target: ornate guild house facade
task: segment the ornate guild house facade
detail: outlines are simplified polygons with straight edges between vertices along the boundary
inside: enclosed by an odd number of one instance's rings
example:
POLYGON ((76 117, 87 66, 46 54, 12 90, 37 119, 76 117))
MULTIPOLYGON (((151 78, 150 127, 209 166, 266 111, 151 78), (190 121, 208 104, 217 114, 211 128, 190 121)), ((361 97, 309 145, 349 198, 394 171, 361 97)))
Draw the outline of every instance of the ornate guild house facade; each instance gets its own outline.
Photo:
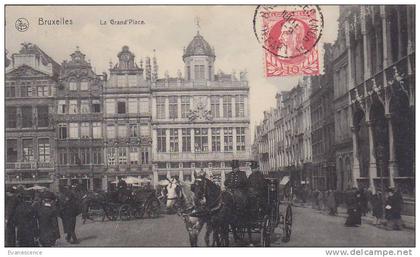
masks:
POLYGON ((244 167, 250 156, 249 108, 248 102, 249 96, 249 88, 245 73, 241 71, 239 79, 235 74, 215 73, 215 51, 203 37, 198 33, 184 50, 183 58, 184 64, 184 77, 179 70, 176 78, 172 78, 166 73, 164 78, 152 80, 152 126, 153 160, 155 167, 154 180, 162 180, 169 176, 175 176, 185 180, 192 180, 192 171, 198 168, 224 179, 225 172, 230 171, 230 160, 239 159, 244 167))
POLYGON ((71 60, 62 62, 56 99, 56 112, 55 119, 56 125, 57 151, 57 176, 59 188, 77 182, 86 190, 96 190, 102 188, 103 158, 103 147, 102 118, 103 112, 102 95, 103 85, 106 79, 106 75, 97 75, 93 72, 91 64, 85 60, 85 56, 78 48, 71 56, 71 60))
POLYGON ((38 185, 52 188, 55 177, 55 133, 53 120, 54 104, 60 65, 51 58, 36 45, 24 43, 19 53, 13 54, 10 61, 6 57, 6 76, 5 80, 6 92, 6 168, 5 180, 6 185, 13 185, 22 184, 28 187, 38 185))
POLYGON ((130 51, 128 46, 124 46, 118 55, 118 63, 110 68, 110 76, 104 89, 103 99, 105 107, 104 111, 105 161, 106 171, 104 177, 104 186, 105 188, 119 177, 123 177, 132 176, 140 178, 152 178, 150 124, 151 120, 150 103, 150 85, 152 77, 156 77, 155 72, 151 72, 150 58, 146 58, 145 75, 141 60, 140 67, 135 63, 135 55, 130 51))

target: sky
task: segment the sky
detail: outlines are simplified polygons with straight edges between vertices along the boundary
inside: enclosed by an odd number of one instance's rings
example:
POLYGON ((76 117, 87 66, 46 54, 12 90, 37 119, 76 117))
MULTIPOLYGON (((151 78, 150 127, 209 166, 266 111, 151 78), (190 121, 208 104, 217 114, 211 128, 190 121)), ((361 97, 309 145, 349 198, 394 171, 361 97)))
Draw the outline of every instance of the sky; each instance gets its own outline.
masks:
MULTIPOLYGON (((198 17, 200 34, 215 48, 216 57, 215 68, 230 74, 234 69, 238 75, 240 70, 247 70, 250 89, 250 107, 251 133, 263 117, 263 112, 275 106, 275 94, 279 91, 289 90, 295 86, 300 77, 285 77, 265 78, 264 73, 263 49, 254 36, 252 19, 256 6, 82 6, 6 6, 6 50, 11 54, 20 50, 22 42, 30 42, 36 44, 46 53, 59 63, 70 58, 70 54, 79 46, 81 50, 91 62, 97 74, 108 71, 110 61, 117 63, 117 55, 123 45, 127 45, 136 56, 136 63, 146 56, 153 56, 154 48, 159 67, 159 77, 163 77, 166 70, 171 76, 175 77, 178 69, 183 71, 184 65, 182 60, 183 48, 187 46, 197 32, 196 17, 198 17), (144 21, 144 25, 100 25, 101 21, 108 21, 112 19, 117 20, 131 19, 144 21), (38 25, 40 19, 63 19, 72 20, 72 25, 38 25), (29 21, 29 29, 24 32, 17 31, 15 27, 16 20, 23 17, 29 21)), ((324 27, 319 46, 326 42, 335 42, 337 35, 337 20, 339 16, 338 6, 320 6, 324 19, 324 27)))

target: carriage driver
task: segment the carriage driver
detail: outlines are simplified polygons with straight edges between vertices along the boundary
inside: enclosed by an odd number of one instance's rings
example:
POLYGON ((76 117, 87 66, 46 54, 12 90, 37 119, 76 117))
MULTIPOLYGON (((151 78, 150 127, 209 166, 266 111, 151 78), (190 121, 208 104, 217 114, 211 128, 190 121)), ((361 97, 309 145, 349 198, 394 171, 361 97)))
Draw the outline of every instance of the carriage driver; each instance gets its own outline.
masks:
POLYGON ((228 190, 229 190, 233 193, 233 197, 235 202, 236 209, 242 210, 246 208, 247 200, 247 194, 248 180, 245 172, 240 170, 239 167, 239 161, 237 160, 232 160, 232 172, 231 172, 226 175, 226 179, 224 183, 224 184, 228 190))
POLYGON ((259 165, 257 161, 252 161, 250 167, 252 172, 248 178, 249 188, 248 192, 250 197, 256 198, 257 201, 260 209, 261 208, 264 212, 266 205, 265 207, 266 200, 265 202, 266 194, 266 183, 263 175, 261 171, 260 173, 259 165))

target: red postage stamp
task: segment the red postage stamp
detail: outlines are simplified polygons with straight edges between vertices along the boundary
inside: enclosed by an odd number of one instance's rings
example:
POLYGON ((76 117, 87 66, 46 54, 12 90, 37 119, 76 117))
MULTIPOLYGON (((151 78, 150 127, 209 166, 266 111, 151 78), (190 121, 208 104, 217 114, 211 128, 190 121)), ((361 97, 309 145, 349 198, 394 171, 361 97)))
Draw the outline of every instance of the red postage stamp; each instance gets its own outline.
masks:
POLYGON ((282 10, 266 9, 260 12, 262 19, 262 29, 261 36, 264 50, 265 73, 266 77, 283 76, 303 76, 320 75, 320 70, 319 53, 317 44, 322 33, 323 21, 322 14, 317 7, 304 6, 293 10, 282 10))

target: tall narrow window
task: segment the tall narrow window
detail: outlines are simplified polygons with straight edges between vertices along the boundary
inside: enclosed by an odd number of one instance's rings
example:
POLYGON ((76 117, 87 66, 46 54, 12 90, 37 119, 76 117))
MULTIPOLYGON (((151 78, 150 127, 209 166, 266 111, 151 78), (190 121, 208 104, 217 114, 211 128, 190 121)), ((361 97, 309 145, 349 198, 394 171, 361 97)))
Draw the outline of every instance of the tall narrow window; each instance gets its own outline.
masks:
POLYGON ((115 100, 113 99, 106 99, 105 103, 106 113, 109 114, 115 114, 115 100))
POLYGON ((62 149, 58 150, 59 159, 58 160, 59 164, 66 165, 64 164, 68 164, 68 158, 67 149, 62 149))
POLYGON ((30 162, 34 160, 33 147, 33 139, 23 139, 23 161, 26 162, 30 162))
POLYGON ((166 129, 157 129, 157 152, 166 152, 166 129))
POLYGON ((22 117, 22 127, 25 128, 29 128, 33 126, 33 118, 32 107, 30 106, 23 106, 21 107, 22 117))
POLYGON ((178 146, 179 146, 178 141, 179 143, 178 136, 178 129, 176 128, 174 129, 170 129, 170 152, 177 152, 179 151, 178 146))
POLYGON ((86 113, 90 113, 90 109, 89 100, 81 100, 81 113, 88 114, 86 113))
POLYGON ((115 126, 111 124, 109 125, 107 125, 107 131, 106 129, 107 137, 108 139, 112 139, 116 138, 116 135, 115 126))
POLYGON ((17 140, 15 139, 7 139, 6 144, 7 149, 6 158, 6 162, 17 162, 17 140))
POLYGON ((92 125, 93 134, 93 138, 97 139, 102 138, 102 126, 101 122, 93 122, 92 125))
POLYGON ((87 122, 82 122, 81 125, 81 138, 90 138, 90 132, 89 134, 90 130, 89 123, 87 122))
POLYGON ((87 165, 85 164, 90 164, 90 149, 88 148, 80 148, 79 151, 79 156, 80 164, 87 165))
POLYGON ((185 152, 191 152, 191 129, 187 128, 183 128, 182 131, 182 151, 185 152))
POLYGON ((188 112, 190 109, 190 96, 181 96, 181 117, 183 118, 187 118, 188 112))
POLYGON ((235 97, 235 109, 236 117, 244 117, 244 96, 242 95, 238 95, 236 96, 235 97))
POLYGON ((118 114, 123 114, 127 113, 126 110, 126 103, 122 101, 119 101, 117 105, 117 108, 118 114))
POLYGON ((169 117, 170 119, 174 119, 178 118, 178 97, 176 96, 170 96, 169 99, 169 117))
POLYGON ((69 132, 69 138, 74 139, 80 138, 79 137, 79 124, 77 123, 70 123, 69 126, 70 127, 69 132))
POLYGON ((194 141, 195 145, 194 146, 195 152, 207 152, 208 150, 208 130, 209 129, 205 128, 194 129, 194 141))
POLYGON ((49 125, 49 107, 47 106, 38 106, 37 109, 37 113, 38 127, 48 127, 49 125))
POLYGON ((101 108, 100 101, 98 100, 92 100, 92 112, 95 113, 99 113, 101 112, 101 108))
POLYGON ((232 97, 230 96, 224 96, 223 99, 223 117, 226 118, 232 118, 232 97))
POLYGON ((229 152, 233 151, 233 128, 224 128, 224 150, 225 152, 229 152))
POLYGON ((156 107, 157 115, 157 119, 165 119, 165 97, 156 97, 156 107))
POLYGON ((72 114, 77 114, 78 112, 77 100, 70 100, 69 103, 69 113, 72 114))
POLYGON ((191 73, 190 66, 187 66, 186 71, 187 69, 187 79, 188 81, 191 80, 191 73))
POLYGON ((127 147, 119 147, 118 150, 118 164, 127 164, 127 147))
POLYGON ((205 76, 204 65, 195 65, 194 67, 194 71, 195 79, 198 80, 204 80, 205 78, 205 76))
POLYGON ((129 113, 134 114, 138 113, 138 99, 132 98, 130 98, 128 104, 128 111, 129 113))
POLYGON ((219 96, 211 96, 211 114, 213 118, 220 118, 220 105, 219 96))
POLYGON ((144 148, 142 151, 142 163, 144 164, 148 164, 149 162, 149 152, 147 148, 144 148))
POLYGON ((236 128, 236 150, 239 151, 245 151, 245 128, 241 127, 243 128, 236 128))
POLYGON ((212 128, 212 151, 215 152, 220 152, 221 150, 220 133, 220 128, 212 128))
POLYGON ((135 165, 139 164, 139 148, 134 146, 132 147, 130 147, 130 164, 135 165))
POLYGON ((130 137, 135 138, 139 136, 138 128, 139 130, 138 124, 131 124, 129 125, 130 131, 130 137))
POLYGON ((16 87, 14 86, 7 86, 6 89, 6 97, 15 97, 16 95, 16 87))
POLYGON ((117 152, 118 148, 114 147, 111 147, 107 149, 107 161, 108 165, 116 165, 117 156, 117 152))
POLYGON ((118 126, 118 138, 123 138, 127 137, 127 126, 125 124, 121 124, 119 125, 118 126))
POLYGON ((97 147, 96 148, 92 148, 92 154, 93 160, 93 164, 102 164, 103 160, 102 162, 102 149, 97 147))
POLYGON ((67 110, 66 101, 64 100, 59 100, 58 103, 58 114, 65 114, 67 110))
POLYGON ((62 124, 58 124, 59 132, 59 139, 67 139, 68 137, 68 129, 67 124, 61 123, 62 124))
POLYGON ((6 128, 16 128, 17 126, 17 118, 16 120, 17 114, 17 108, 15 107, 6 107, 6 128))

